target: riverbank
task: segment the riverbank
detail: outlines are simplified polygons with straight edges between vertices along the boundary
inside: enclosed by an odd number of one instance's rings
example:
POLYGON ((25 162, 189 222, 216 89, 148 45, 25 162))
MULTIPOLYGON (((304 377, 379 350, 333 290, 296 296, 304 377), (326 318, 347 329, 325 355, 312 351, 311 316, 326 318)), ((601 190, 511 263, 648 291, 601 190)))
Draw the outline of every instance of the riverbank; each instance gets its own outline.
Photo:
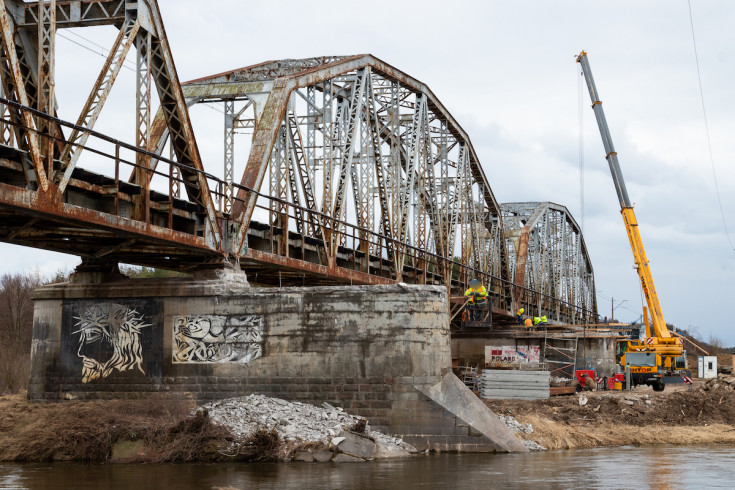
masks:
POLYGON ((723 376, 707 383, 697 379, 691 390, 685 385, 668 386, 664 392, 653 392, 650 387, 638 387, 632 391, 610 391, 588 392, 577 395, 553 397, 547 400, 485 400, 486 405, 498 415, 511 415, 522 424, 529 424, 534 428, 532 433, 517 432, 522 439, 533 441, 550 450, 585 448, 606 446, 645 445, 663 444, 670 445, 721 444, 735 444, 735 376, 723 376))
MULTIPOLYGON (((191 401, 172 399, 73 401, 57 403, 31 403, 22 394, 0 397, 0 461, 62 461, 159 463, 164 462, 316 461, 356 461, 409 456, 416 451, 399 439, 372 431, 368 421, 346 413, 340 408, 325 404, 320 407, 255 395, 218 401, 198 407, 191 401)), ((603 391, 531 401, 509 400, 485 400, 486 405, 504 420, 531 449, 558 450, 607 446, 735 444, 735 377, 722 377, 707 383, 696 381, 692 391, 685 386, 668 387, 664 393, 653 392, 649 387, 640 387, 633 391, 603 391)))
POLYGON ((45 461, 126 462, 156 463, 171 462, 308 461, 358 461, 411 456, 416 450, 398 438, 372 431, 367 420, 345 413, 341 408, 328 405, 319 407, 257 395, 228 399, 197 407, 191 402, 179 399, 69 401, 58 403, 31 403, 21 394, 0 397, 0 461, 40 462, 45 461))

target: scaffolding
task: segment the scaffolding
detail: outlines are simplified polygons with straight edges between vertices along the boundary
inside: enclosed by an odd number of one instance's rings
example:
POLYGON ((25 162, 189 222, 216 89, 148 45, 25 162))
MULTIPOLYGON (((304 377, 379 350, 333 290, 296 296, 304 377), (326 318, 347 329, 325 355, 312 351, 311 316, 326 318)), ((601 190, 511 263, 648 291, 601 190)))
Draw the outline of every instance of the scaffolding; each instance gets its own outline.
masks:
POLYGON ((574 379, 576 369, 576 365, 578 342, 578 336, 568 337, 549 337, 547 331, 544 338, 544 348, 543 357, 551 376, 551 377, 568 378, 574 379))

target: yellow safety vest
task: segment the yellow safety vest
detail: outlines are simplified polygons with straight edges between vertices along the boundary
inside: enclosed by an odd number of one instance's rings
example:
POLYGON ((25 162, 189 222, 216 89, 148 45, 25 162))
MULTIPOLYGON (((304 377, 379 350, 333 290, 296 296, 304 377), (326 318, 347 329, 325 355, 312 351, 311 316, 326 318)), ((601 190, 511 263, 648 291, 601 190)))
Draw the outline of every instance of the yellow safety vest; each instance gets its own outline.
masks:
POLYGON ((541 321, 541 318, 539 317, 534 317, 533 322, 534 325, 538 325, 541 321))
POLYGON ((475 303, 475 298, 471 295, 474 293, 478 293, 479 297, 479 301, 484 301, 488 293, 484 287, 485 286, 480 286, 480 287, 476 289, 472 288, 467 289, 464 295, 470 297, 470 303, 475 303))
POLYGON ((545 316, 541 316, 541 323, 547 323, 547 317, 545 316))
POLYGON ((525 311, 524 308, 520 308, 517 312, 517 316, 521 316, 524 312, 525 311))

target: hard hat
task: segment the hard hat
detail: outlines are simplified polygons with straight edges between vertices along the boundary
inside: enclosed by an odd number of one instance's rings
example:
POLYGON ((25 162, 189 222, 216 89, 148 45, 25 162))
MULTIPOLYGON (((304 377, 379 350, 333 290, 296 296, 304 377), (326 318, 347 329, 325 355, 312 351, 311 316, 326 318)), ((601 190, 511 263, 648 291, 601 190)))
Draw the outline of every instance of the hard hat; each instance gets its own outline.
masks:
POLYGON ((471 286, 469 287, 474 287, 482 285, 481 284, 481 282, 477 279, 472 279, 469 284, 471 286))

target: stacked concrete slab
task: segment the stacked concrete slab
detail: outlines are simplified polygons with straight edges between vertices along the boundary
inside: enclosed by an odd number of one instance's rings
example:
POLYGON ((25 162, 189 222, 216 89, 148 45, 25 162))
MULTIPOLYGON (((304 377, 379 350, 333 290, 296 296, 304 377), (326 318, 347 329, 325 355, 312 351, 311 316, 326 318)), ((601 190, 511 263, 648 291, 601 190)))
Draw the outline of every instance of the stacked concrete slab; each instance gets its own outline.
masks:
POLYGON ((482 398, 491 399, 520 399, 525 400, 548 399, 550 395, 550 373, 546 371, 495 370, 491 369, 484 369, 480 379, 480 393, 482 398))

